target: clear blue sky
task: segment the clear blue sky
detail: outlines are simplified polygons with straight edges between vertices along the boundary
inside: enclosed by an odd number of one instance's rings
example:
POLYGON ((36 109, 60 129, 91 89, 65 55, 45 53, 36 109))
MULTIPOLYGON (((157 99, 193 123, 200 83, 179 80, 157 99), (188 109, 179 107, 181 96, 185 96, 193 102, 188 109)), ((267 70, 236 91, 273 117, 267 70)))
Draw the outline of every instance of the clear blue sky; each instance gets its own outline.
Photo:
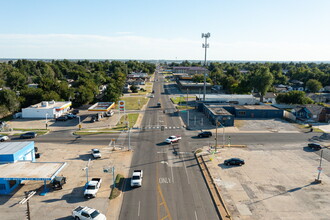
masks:
POLYGON ((118 1, 102 0, 1 0, 0 58, 42 58, 61 59, 65 58, 90 59, 204 59, 201 33, 210 32, 208 56, 209 60, 254 60, 277 61, 330 61, 330 0, 324 0, 194 0, 169 0, 165 1, 149 0, 124 0, 118 1))

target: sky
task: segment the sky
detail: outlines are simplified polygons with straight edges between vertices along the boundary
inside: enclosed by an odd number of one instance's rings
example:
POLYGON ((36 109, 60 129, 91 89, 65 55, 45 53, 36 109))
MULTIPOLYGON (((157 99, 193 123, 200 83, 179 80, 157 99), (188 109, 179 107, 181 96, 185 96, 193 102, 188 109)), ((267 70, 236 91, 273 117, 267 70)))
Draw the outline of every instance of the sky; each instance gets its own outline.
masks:
POLYGON ((203 60, 205 50, 201 47, 205 40, 201 37, 202 33, 210 33, 208 40, 207 60, 240 61, 330 61, 330 0, 168 0, 164 1, 154 0, 31 0, 0 0, 1 9, 0 18, 1 22, 0 35, 0 58, 59 59, 130 59, 203 60))

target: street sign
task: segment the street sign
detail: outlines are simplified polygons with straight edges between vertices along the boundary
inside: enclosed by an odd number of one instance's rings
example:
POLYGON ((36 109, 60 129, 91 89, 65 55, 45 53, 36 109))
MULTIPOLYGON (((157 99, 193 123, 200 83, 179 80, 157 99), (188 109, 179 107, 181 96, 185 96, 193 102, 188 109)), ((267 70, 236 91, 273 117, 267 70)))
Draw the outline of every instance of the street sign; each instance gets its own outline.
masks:
POLYGON ((322 172, 320 171, 322 171, 322 167, 318 167, 318 169, 317 167, 318 171, 322 172))

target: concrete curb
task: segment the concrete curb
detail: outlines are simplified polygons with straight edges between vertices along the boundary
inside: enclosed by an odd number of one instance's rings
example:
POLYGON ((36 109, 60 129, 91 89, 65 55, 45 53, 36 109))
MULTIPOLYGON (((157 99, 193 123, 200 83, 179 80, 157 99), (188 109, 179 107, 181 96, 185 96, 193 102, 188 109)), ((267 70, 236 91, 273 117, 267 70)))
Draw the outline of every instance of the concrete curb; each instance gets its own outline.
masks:
POLYGON ((201 154, 195 154, 195 157, 202 172, 203 176, 208 188, 215 206, 220 217, 220 219, 224 220, 226 219, 230 220, 232 219, 230 214, 220 193, 220 191, 217 186, 214 182, 209 170, 204 160, 203 156, 204 155, 208 155, 204 153, 202 156, 201 154))

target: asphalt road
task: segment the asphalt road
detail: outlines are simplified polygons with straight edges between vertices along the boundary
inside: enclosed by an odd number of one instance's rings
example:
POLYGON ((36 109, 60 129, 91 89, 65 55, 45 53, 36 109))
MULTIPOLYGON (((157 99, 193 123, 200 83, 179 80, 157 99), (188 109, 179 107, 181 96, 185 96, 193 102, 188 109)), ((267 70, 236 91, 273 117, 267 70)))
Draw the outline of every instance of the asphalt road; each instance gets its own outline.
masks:
POLYGON ((133 219, 141 219, 145 220, 152 219, 219 219, 217 213, 200 171, 189 146, 188 139, 185 135, 179 117, 175 113, 175 108, 164 93, 162 79, 158 79, 154 85, 155 97, 150 100, 147 111, 142 122, 142 126, 147 127, 151 126, 180 127, 182 129, 172 129, 161 131, 160 129, 146 130, 139 133, 137 144, 132 161, 130 173, 135 169, 142 169, 144 172, 143 185, 139 188, 131 189, 129 185, 131 179, 127 179, 125 189, 124 198, 120 215, 120 219, 126 220, 133 219), (182 136, 183 141, 177 144, 168 145, 163 142, 167 137, 174 134, 182 136), (156 108, 157 102, 163 103, 161 108, 156 108), (166 108, 166 113, 163 112, 166 108))

